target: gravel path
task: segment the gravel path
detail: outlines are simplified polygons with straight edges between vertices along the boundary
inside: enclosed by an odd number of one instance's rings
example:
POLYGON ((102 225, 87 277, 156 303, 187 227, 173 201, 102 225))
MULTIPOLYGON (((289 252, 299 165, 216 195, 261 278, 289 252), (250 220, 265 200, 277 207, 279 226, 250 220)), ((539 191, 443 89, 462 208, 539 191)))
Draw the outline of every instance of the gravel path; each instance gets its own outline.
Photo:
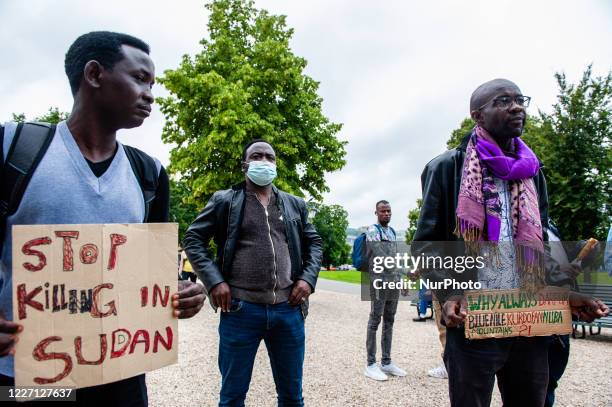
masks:
MULTIPOLYGON (((370 303, 361 301, 357 295, 320 290, 311 297, 311 309, 306 324, 306 359, 304 369, 304 394, 306 405, 316 407, 376 406, 448 406, 447 381, 428 377, 425 372, 441 362, 440 347, 434 322, 416 323, 411 320, 415 315, 414 307, 410 307, 408 302, 400 302, 396 317, 392 355, 394 363, 409 371, 406 378, 392 378, 386 382, 375 382, 362 376, 365 363, 365 333, 370 303)), ((218 333, 218 317, 208 305, 193 319, 179 321, 179 364, 158 370, 147 375, 150 406, 217 406, 220 381, 217 365, 218 333)), ((569 365, 557 391, 557 406, 612 406, 612 332, 608 328, 598 339, 572 340, 569 365)), ((276 406, 276 395, 265 347, 262 343, 257 356, 246 406, 276 406)), ((499 394, 495 389, 492 406, 501 406, 499 394)))

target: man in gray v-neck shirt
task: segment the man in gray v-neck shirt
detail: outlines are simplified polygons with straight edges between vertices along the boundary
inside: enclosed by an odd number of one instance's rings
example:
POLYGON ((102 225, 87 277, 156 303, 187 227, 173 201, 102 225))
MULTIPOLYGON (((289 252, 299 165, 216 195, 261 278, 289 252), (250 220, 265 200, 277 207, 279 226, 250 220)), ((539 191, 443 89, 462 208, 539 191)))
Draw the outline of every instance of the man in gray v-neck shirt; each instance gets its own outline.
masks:
MULTIPOLYGON (((26 336, 32 333, 12 321, 12 252, 11 229, 12 225, 120 223, 167 222, 169 196, 167 186, 167 175, 157 160, 159 186, 149 215, 145 220, 145 204, 142 191, 122 145, 115 137, 119 129, 139 127, 149 114, 154 100, 151 90, 155 76, 153 63, 149 55, 149 46, 142 41, 129 35, 109 32, 92 32, 79 37, 72 45, 66 55, 65 67, 74 98, 74 105, 68 120, 59 123, 49 146, 32 175, 17 211, 6 218, 5 238, 1 251, 0 301, 0 386, 14 386, 14 374, 12 350, 15 342, 14 335, 26 336), (109 163, 101 172, 96 163, 109 163)), ((78 405, 148 406, 148 399, 145 375, 141 374, 115 382, 75 390, 78 405)), ((187 318, 196 314, 202 306, 204 299, 202 285, 180 281, 179 291, 173 299, 174 315, 180 318, 187 318)), ((2 164, 5 158, 17 127, 15 123, 8 123, 4 129, 2 164)), ((139 270, 131 270, 137 276, 139 270)), ((58 360, 56 366, 62 366, 58 360)))

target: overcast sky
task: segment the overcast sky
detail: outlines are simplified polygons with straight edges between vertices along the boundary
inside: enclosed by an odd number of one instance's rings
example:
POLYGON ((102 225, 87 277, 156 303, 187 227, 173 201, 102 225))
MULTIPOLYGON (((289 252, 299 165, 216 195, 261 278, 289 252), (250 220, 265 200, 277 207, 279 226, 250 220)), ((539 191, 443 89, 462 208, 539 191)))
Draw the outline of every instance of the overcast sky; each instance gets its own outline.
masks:
MULTIPOLYGON (((381 199, 390 200, 394 215, 391 224, 403 229, 407 224, 406 215, 420 195, 419 177, 423 167, 431 158, 444 151, 446 139, 468 113, 468 101, 472 90, 482 82, 498 77, 510 78, 521 87, 523 93, 532 97, 531 113, 550 109, 557 91, 553 73, 563 70, 572 82, 578 80, 585 67, 593 62, 596 74, 605 74, 612 66, 612 2, 606 0, 556 1, 447 1, 257 0, 256 7, 287 16, 288 25, 296 30, 291 45, 294 52, 308 60, 307 74, 319 81, 324 111, 332 121, 345 124, 338 137, 347 141, 347 164, 341 171, 325 176, 332 191, 325 195, 325 203, 342 205, 348 210, 350 226, 359 226, 374 222, 374 203, 381 199)), ((207 11, 200 0, 94 1, 0 0, 0 92, 0 121, 8 120, 11 113, 24 113, 29 117, 45 113, 51 105, 69 112, 72 100, 63 68, 64 53, 77 36, 88 31, 107 30, 124 32, 140 37, 150 44, 158 75, 177 66, 182 55, 200 52, 199 40, 206 36, 207 11)), ((160 138, 164 117, 156 108, 142 127, 119 133, 123 142, 139 147, 167 164, 170 146, 162 144, 160 138)), ((156 97, 166 95, 164 89, 157 84, 154 90, 156 97)))

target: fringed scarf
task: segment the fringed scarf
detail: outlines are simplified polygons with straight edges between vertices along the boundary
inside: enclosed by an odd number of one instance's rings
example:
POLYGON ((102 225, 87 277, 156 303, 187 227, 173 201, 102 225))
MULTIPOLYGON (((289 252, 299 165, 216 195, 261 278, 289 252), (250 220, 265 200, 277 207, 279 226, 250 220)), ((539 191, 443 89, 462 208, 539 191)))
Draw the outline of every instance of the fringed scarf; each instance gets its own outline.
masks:
POLYGON ((466 241, 466 245, 471 253, 479 253, 482 242, 491 242, 496 246, 500 235, 502 214, 501 202, 494 178, 508 181, 511 199, 510 203, 513 241, 517 250, 517 261, 521 275, 521 288, 532 291, 544 285, 543 257, 544 251, 538 197, 533 179, 539 169, 539 162, 532 150, 519 138, 514 139, 514 153, 505 154, 484 128, 475 126, 467 146, 456 212, 457 226, 455 233, 466 241))

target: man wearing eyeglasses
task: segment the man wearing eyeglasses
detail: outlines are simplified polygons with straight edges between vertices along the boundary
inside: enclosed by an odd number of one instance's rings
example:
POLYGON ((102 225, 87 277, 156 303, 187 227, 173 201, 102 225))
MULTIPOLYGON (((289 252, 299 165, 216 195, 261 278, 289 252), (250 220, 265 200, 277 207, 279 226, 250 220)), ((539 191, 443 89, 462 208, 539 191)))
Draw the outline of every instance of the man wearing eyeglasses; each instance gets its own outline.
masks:
MULTIPOLYGON (((520 139, 526 120, 526 110, 530 101, 512 81, 497 78, 479 86, 470 98, 470 114, 476 125, 457 148, 446 152, 427 163, 422 175, 423 203, 412 251, 431 252, 434 241, 450 242, 460 240, 467 249, 481 253, 492 248, 493 259, 483 267, 447 276, 460 280, 478 281, 483 289, 499 290, 520 288, 536 291, 545 285, 544 271, 536 259, 544 257, 544 233, 542 225, 548 225, 548 199, 545 180, 538 159, 530 148, 520 139)), ((548 337, 519 337, 471 340, 465 339, 463 326, 467 306, 462 290, 436 290, 436 297, 442 301, 442 323, 448 327, 444 358, 448 375, 451 406, 489 406, 496 375, 504 406, 544 406, 548 380, 548 337)), ((570 303, 573 312, 588 321, 608 314, 609 310, 602 302, 576 293, 570 293, 570 303)))

